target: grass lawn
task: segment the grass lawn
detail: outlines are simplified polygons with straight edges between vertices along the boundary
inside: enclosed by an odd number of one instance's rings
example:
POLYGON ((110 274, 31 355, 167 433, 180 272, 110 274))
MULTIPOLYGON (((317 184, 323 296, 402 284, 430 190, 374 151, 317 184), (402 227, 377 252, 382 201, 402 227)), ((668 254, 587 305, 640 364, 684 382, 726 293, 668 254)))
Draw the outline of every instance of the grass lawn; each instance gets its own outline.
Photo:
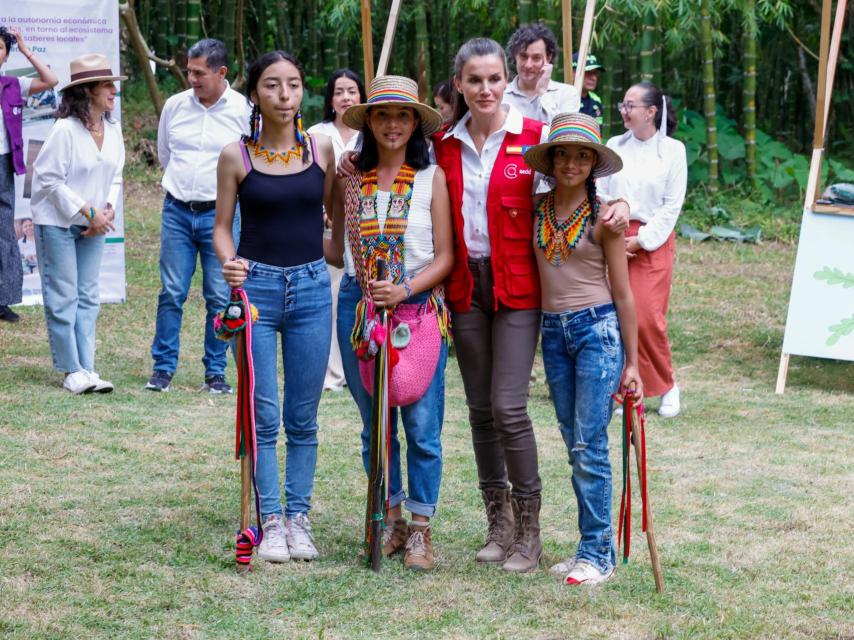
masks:
MULTIPOLYGON (((239 509, 239 468, 233 457, 233 399, 200 395, 203 300, 195 285, 185 313, 181 364, 170 394, 144 393, 158 288, 159 190, 155 182, 132 182, 127 190, 128 303, 103 306, 98 331, 97 369, 118 386, 112 395, 73 397, 61 390, 59 375, 52 371, 41 308, 25 308, 19 325, 0 327, 0 569, 0 638, 540 638, 779 638, 854 639, 854 431, 851 420, 854 391, 854 364, 793 357, 785 396, 773 394, 794 255, 793 246, 690 245, 679 240, 670 327, 684 406, 683 416, 666 422, 652 412, 647 431, 653 510, 667 590, 656 594, 637 512, 631 562, 599 589, 566 589, 543 571, 518 577, 472 562, 485 530, 461 384, 455 360, 447 366, 448 396, 444 430, 445 473, 434 535, 439 567, 431 574, 410 574, 394 559, 376 576, 355 561, 362 535, 366 483, 358 456, 358 415, 348 393, 326 394, 320 408, 321 439, 312 518, 321 558, 312 564, 271 565, 258 562, 247 578, 235 575, 233 544, 239 509)), ((547 566, 573 552, 577 540, 576 516, 565 452, 539 363, 529 409, 536 426, 544 487, 542 520, 547 566)), ((612 422, 612 462, 619 462, 619 430, 612 422)))

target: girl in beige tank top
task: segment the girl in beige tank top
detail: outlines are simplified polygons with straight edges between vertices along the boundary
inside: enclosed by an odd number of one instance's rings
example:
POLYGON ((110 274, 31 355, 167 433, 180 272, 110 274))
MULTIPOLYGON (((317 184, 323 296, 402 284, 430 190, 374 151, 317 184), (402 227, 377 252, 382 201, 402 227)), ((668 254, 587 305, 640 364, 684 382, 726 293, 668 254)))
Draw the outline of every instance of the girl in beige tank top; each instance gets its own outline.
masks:
POLYGON ((607 429, 611 416, 611 394, 619 390, 634 389, 639 396, 642 391, 637 366, 637 320, 629 281, 624 236, 609 229, 598 216, 600 201, 596 198, 595 177, 620 171, 622 163, 617 153, 602 145, 597 121, 583 114, 560 114, 553 120, 548 141, 525 152, 525 160, 532 168, 554 178, 555 187, 536 203, 534 243, 542 289, 542 348, 545 370, 561 433, 566 444, 572 469, 572 485, 579 511, 580 542, 574 555, 551 568, 570 586, 601 583, 614 575, 616 559, 611 522, 611 469, 609 464, 607 429))

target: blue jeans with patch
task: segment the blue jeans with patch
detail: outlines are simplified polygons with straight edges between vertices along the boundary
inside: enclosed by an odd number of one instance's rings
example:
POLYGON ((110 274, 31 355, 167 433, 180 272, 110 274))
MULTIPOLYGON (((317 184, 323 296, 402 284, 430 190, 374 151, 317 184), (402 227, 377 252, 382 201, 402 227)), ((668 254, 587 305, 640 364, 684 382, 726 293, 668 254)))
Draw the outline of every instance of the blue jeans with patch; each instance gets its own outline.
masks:
POLYGON ((35 226, 35 238, 45 315, 53 364, 57 372, 72 373, 83 369, 94 372, 95 340, 96 324, 100 306, 99 288, 100 268, 105 241, 105 235, 89 237, 83 235, 88 229, 88 225, 73 225, 68 228, 40 224, 35 226))
MULTIPOLYGON (((440 439, 444 416, 445 376, 448 348, 443 342, 434 376, 424 396, 411 405, 391 408, 391 449, 389 479, 390 507, 396 507, 402 503, 411 513, 432 518, 436 512, 442 473, 442 452, 440 439), (409 495, 403 490, 402 481, 400 444, 398 440, 398 421, 402 421, 407 442, 407 472, 409 495)), ((359 410, 363 426, 361 435, 363 464, 367 473, 369 466, 369 448, 372 419, 372 398, 361 382, 358 359, 350 343, 350 335, 354 324, 356 306, 363 295, 357 279, 345 273, 341 282, 338 301, 337 334, 347 386, 359 410)), ((415 296, 406 302, 421 303, 428 299, 429 291, 415 296)))
MULTIPOLYGON (((163 206, 160 255, 160 271, 162 286, 158 299, 155 333, 151 349, 153 369, 175 374, 178 364, 180 334, 184 304, 189 293, 198 254, 202 270, 203 294, 206 305, 203 363, 206 377, 225 374, 227 343, 216 338, 213 328, 213 318, 226 306, 230 291, 222 276, 220 263, 213 247, 213 229, 215 209, 195 213, 171 197, 166 195, 163 206)), ((235 215, 233 231, 236 247, 239 234, 239 210, 235 215)))
POLYGON ((252 332, 252 353, 255 377, 254 389, 257 453, 256 478, 263 517, 273 514, 282 515, 282 507, 276 446, 279 432, 283 421, 286 436, 285 513, 287 517, 309 512, 317 457, 317 413, 322 392, 331 338, 332 313, 330 279, 325 261, 321 259, 311 263, 289 267, 278 267, 250 261, 249 274, 243 286, 251 304, 257 308, 259 315, 252 332), (284 372, 284 388, 280 412, 278 382, 278 339, 280 335, 284 372))
POLYGON ((561 432, 569 454, 569 462, 572 468, 572 485, 578 505, 578 523, 581 536, 576 558, 588 561, 604 572, 610 571, 616 560, 611 519, 612 477, 608 451, 607 429, 612 413, 611 394, 617 391, 623 370, 624 358, 619 324, 614 304, 608 303, 573 312, 557 313, 542 312, 542 348, 545 371, 561 432))

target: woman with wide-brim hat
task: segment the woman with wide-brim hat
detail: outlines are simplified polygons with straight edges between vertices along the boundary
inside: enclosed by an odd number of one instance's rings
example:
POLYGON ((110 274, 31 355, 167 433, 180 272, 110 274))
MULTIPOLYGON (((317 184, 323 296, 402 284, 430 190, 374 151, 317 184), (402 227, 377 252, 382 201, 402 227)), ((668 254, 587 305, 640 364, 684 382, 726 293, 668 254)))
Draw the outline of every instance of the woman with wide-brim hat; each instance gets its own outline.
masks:
POLYGON ((62 101, 56 113, 57 120, 35 160, 31 205, 45 313, 54 367, 65 375, 63 387, 73 394, 113 391, 113 384, 102 379, 95 371, 95 333, 100 304, 99 295, 99 274, 106 233, 114 229, 115 205, 119 196, 116 179, 121 177, 125 160, 125 152, 121 127, 111 116, 117 91, 115 81, 127 79, 113 72, 108 59, 100 54, 86 54, 70 61, 70 82, 62 88, 62 101))
POLYGON ((340 286, 337 330, 347 384, 362 417, 362 458, 367 471, 371 422, 371 398, 359 370, 371 356, 371 310, 375 304, 391 310, 392 346, 399 350, 397 368, 392 368, 392 393, 391 428, 389 475, 389 509, 383 543, 384 556, 404 552, 404 566, 418 571, 434 568, 431 521, 437 508, 442 472, 441 432, 444 414, 444 380, 447 355, 448 322, 442 283, 452 268, 453 258, 450 205, 443 171, 429 160, 428 137, 440 129, 443 119, 437 111, 418 101, 418 85, 408 77, 380 76, 371 82, 366 103, 349 107, 343 118, 345 125, 362 132, 363 141, 354 175, 336 180, 334 199, 333 246, 329 262, 344 260, 345 273, 340 286), (426 365, 410 370, 404 383, 414 393, 398 402, 394 398, 395 379, 416 356, 426 365), (400 420, 407 440, 407 468, 408 492, 403 490, 397 425, 400 420), (377 259, 384 259, 389 267, 386 279, 377 278, 377 259), (411 523, 402 517, 403 505, 411 514, 411 523), (412 333, 397 334, 405 326, 412 333))
POLYGON ((21 260, 14 230, 14 217, 15 199, 14 176, 23 174, 27 171, 23 148, 23 111, 26 99, 31 95, 54 87, 58 82, 56 74, 27 47, 18 29, 14 27, 8 29, 0 24, 0 68, 7 61, 13 44, 17 44, 19 53, 26 58, 38 74, 37 78, 9 76, 0 75, 0 321, 15 322, 20 318, 9 306, 21 302, 23 275, 21 260))
POLYGON ((524 159, 529 167, 553 178, 555 187, 537 201, 534 222, 534 245, 541 287, 543 359, 547 380, 572 470, 572 484, 579 510, 578 521, 581 540, 575 555, 551 568, 569 585, 600 583, 614 575, 615 559, 611 521, 611 471, 608 454, 607 428, 611 417, 611 395, 621 387, 642 394, 637 362, 637 324, 622 234, 606 227, 599 214, 602 204, 596 194, 596 179, 618 172, 623 166, 618 154, 602 144, 598 123, 587 114, 565 113, 553 118, 547 142, 535 146, 525 152, 524 159))

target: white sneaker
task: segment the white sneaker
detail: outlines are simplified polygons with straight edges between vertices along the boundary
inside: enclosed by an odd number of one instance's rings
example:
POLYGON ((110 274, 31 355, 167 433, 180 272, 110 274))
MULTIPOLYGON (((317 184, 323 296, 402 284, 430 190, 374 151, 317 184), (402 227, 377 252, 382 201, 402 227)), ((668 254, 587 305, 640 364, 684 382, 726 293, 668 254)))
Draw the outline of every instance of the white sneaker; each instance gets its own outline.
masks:
POLYGON ((63 382, 63 387, 74 395, 88 393, 94 390, 96 385, 94 381, 90 377, 89 373, 83 369, 69 374, 67 374, 63 382))
POLYGON ((573 570, 577 561, 577 557, 573 556, 550 567, 549 573, 563 579, 573 570))
POLYGON ((91 380, 95 385, 93 391, 97 393, 109 393, 114 390, 114 386, 111 382, 101 379, 97 372, 91 371, 93 372, 88 372, 91 380))
POLYGON ((676 416, 681 412, 680 397, 680 391, 677 384, 673 386, 668 392, 661 396, 661 403, 658 412, 660 416, 671 418, 676 416))
POLYGON ((610 579, 615 573, 615 567, 613 567, 607 572, 601 572, 596 566, 585 560, 578 560, 572 569, 564 579, 564 583, 571 586, 583 585, 587 586, 591 586, 602 583, 610 579))
POLYGON ((281 516, 273 514, 268 516, 262 525, 263 537, 259 546, 258 555, 260 558, 271 562, 286 562, 290 560, 290 555, 287 542, 285 529, 283 525, 281 516))
POLYGON ((314 543, 309 520, 305 513, 300 513, 295 516, 287 518, 286 524, 287 538, 287 542, 291 558, 295 559, 310 560, 316 559, 319 555, 314 543))

